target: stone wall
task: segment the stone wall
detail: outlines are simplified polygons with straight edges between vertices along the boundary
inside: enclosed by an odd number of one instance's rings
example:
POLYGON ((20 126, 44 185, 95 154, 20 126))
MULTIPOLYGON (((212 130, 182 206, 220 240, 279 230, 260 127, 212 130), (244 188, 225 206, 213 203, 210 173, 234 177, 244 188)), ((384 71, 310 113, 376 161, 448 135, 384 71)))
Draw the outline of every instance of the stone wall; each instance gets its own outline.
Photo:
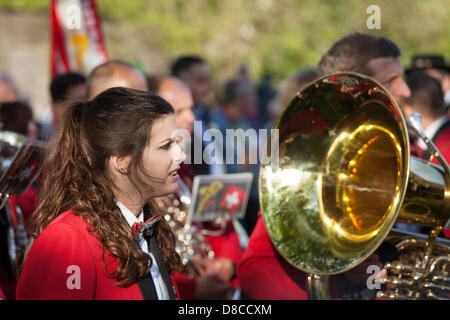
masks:
POLYGON ((8 74, 12 79, 16 85, 22 99, 26 99, 32 106, 36 120, 40 121, 45 114, 49 109, 49 96, 48 89, 50 73, 49 54, 50 43, 49 42, 49 29, 48 16, 44 14, 38 15, 15 13, 0 11, 0 28, 1 32, 0 41, 0 72, 8 74))

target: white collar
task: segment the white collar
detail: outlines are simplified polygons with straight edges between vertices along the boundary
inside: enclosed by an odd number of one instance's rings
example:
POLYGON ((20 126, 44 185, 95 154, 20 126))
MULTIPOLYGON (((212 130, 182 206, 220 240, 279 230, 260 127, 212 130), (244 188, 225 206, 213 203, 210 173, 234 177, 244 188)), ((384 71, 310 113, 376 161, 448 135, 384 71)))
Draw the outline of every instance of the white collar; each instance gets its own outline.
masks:
POLYGON ((132 225, 137 222, 137 223, 145 221, 144 220, 144 213, 142 208, 141 211, 138 216, 137 218, 126 206, 116 199, 115 200, 116 204, 119 208, 130 226, 130 227, 134 226, 132 225))
POLYGON ((448 119, 447 115, 445 115, 435 121, 431 124, 429 125, 425 131, 426 136, 430 138, 433 138, 436 133, 439 129, 448 119))
MULTIPOLYGON (((430 139, 433 139, 435 134, 436 134, 439 129, 448 119, 447 115, 445 115, 435 121, 427 127, 424 131, 425 135, 430 139)), ((427 147, 424 142, 420 139, 419 139, 418 143, 420 147, 424 150, 427 150, 427 147)))

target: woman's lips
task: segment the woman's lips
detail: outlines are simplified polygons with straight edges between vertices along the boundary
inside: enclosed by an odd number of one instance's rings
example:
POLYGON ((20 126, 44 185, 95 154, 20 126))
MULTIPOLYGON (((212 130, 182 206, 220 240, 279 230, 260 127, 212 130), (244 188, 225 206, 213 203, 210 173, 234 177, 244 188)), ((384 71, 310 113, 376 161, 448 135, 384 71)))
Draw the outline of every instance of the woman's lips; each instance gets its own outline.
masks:
POLYGON ((169 176, 175 179, 178 179, 179 177, 178 173, 177 172, 180 168, 179 166, 178 168, 169 172, 169 176))

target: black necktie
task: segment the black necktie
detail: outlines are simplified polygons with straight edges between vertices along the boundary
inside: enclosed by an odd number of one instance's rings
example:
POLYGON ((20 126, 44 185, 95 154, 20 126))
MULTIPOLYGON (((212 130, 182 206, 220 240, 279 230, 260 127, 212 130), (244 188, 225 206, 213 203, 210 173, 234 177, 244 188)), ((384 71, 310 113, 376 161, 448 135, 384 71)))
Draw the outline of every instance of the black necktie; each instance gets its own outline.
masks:
MULTIPOLYGON (((153 236, 155 227, 157 226, 157 222, 152 224, 149 224, 149 228, 144 228, 143 232, 141 233, 146 241, 147 241, 149 252, 151 252, 154 257, 156 261, 157 266, 165 284, 169 295, 169 300, 176 300, 177 298, 176 293, 166 267, 155 237, 153 236)), ((137 282, 144 300, 158 300, 156 289, 150 271, 145 277, 138 279, 137 282)), ((137 235, 139 234, 138 230, 142 227, 142 223, 140 224, 135 223, 132 228, 133 232, 137 235)), ((148 223, 152 219, 145 222, 148 223)), ((155 218, 156 222, 159 220, 155 218)))
MULTIPOLYGON (((169 300, 176 300, 177 296, 170 277, 166 268, 155 237, 154 238, 152 233, 149 237, 148 232, 144 232, 144 237, 147 242, 149 250, 155 258, 157 266, 165 284, 169 295, 169 300)), ((150 271, 146 276, 138 280, 138 285, 140 289, 144 300, 158 300, 155 286, 150 271)))
POLYGON ((149 236, 147 236, 144 232, 144 237, 147 241, 149 249, 149 250, 153 255, 155 258, 158 267, 169 294, 169 299, 172 300, 176 300, 177 298, 176 293, 174 288, 170 277, 166 267, 162 256, 157 243, 156 239, 153 235, 149 236))

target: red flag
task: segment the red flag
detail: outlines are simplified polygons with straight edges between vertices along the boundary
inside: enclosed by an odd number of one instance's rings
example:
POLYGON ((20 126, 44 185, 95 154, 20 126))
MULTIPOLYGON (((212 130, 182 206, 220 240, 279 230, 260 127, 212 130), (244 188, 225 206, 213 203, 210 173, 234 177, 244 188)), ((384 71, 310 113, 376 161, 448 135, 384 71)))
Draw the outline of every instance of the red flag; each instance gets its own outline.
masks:
POLYGON ((220 205, 228 211, 233 212, 240 208, 244 201, 246 196, 246 192, 243 190, 231 184, 230 184, 225 191, 220 201, 220 205))
POLYGON ((78 72, 83 74, 87 74, 96 66, 108 60, 104 44, 100 25, 100 21, 94 0, 52 0, 50 9, 52 38, 51 49, 51 68, 52 76, 70 71, 78 72))

